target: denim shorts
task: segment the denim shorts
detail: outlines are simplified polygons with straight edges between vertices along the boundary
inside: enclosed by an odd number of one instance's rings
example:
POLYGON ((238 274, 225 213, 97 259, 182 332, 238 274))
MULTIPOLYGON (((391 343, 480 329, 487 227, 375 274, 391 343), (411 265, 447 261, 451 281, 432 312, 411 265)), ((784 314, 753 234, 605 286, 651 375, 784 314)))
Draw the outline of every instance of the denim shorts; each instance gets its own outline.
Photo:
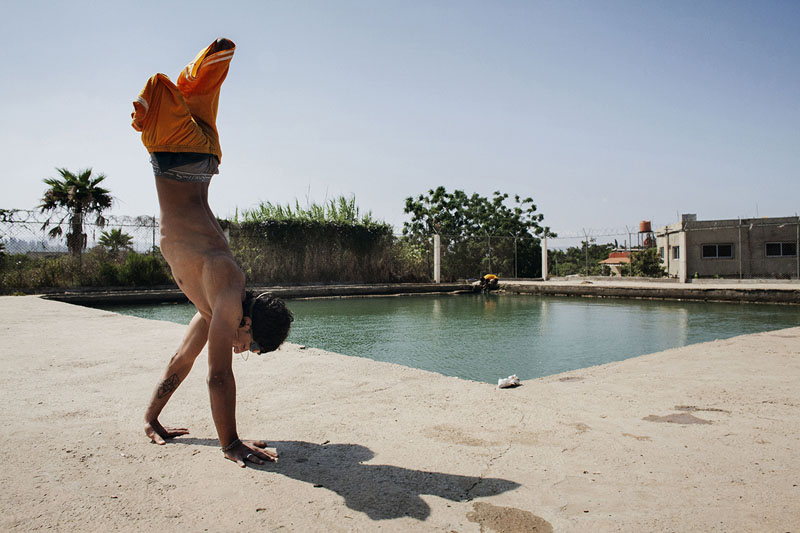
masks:
POLYGON ((154 175, 163 177, 182 182, 205 183, 210 182, 212 176, 219 173, 219 162, 216 156, 209 154, 208 157, 201 160, 172 167, 166 170, 162 170, 159 165, 157 158, 151 154, 150 161, 153 168, 154 175))

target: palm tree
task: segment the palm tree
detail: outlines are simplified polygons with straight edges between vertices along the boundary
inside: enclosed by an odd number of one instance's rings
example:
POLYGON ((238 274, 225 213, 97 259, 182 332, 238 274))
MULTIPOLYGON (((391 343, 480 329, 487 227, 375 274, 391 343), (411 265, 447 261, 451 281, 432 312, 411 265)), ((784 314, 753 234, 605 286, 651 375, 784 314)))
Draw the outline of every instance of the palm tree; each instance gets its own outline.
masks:
POLYGON ((131 235, 122 232, 121 228, 117 229, 111 229, 109 232, 103 231, 98 242, 101 246, 105 247, 112 256, 117 257, 121 250, 131 250, 133 238, 131 235))
POLYGON ((66 236, 68 249, 75 256, 79 256, 86 245, 86 236, 83 231, 85 217, 91 214, 97 214, 95 224, 100 227, 104 226, 106 221, 101 212, 111 207, 113 199, 109 190, 98 185, 107 177, 102 174, 93 176, 91 167, 75 174, 63 168, 56 168, 63 179, 53 178, 44 179, 44 183, 49 186, 42 199, 42 203, 39 207, 41 212, 54 212, 43 224, 42 229, 46 229, 55 213, 67 211, 64 215, 49 232, 50 237, 59 237, 63 232, 61 225, 67 219, 70 229, 66 236))

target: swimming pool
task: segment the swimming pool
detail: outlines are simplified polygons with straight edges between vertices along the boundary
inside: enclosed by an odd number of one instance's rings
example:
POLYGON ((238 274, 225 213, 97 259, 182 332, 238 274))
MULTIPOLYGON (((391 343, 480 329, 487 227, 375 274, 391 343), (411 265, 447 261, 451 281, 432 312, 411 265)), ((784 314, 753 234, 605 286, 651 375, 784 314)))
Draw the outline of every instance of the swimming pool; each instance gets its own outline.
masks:
MULTIPOLYGON (((390 362, 472 380, 496 383, 498 378, 516 374, 522 379, 529 379, 624 359, 686 345, 750 333, 800 326, 800 308, 795 306, 556 297, 525 295, 432 295, 294 300, 286 302, 296 316, 288 341, 339 353, 390 362)), ((187 324, 195 312, 190 304, 103 307, 120 313, 187 324)))

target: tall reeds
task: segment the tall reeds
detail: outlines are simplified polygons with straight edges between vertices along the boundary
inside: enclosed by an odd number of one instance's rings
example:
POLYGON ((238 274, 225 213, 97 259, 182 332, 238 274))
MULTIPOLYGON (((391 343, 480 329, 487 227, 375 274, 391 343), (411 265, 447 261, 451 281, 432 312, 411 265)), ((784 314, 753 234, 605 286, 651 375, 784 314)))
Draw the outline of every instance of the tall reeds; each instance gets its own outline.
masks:
POLYGON ((293 206, 263 202, 257 207, 236 214, 232 221, 220 221, 229 228, 231 249, 245 272, 249 283, 269 285, 279 283, 367 283, 428 280, 430 276, 411 261, 402 260, 415 255, 400 250, 406 243, 395 239, 389 224, 375 220, 370 211, 362 215, 354 197, 340 196, 321 204, 313 203, 303 208, 297 200, 293 206))

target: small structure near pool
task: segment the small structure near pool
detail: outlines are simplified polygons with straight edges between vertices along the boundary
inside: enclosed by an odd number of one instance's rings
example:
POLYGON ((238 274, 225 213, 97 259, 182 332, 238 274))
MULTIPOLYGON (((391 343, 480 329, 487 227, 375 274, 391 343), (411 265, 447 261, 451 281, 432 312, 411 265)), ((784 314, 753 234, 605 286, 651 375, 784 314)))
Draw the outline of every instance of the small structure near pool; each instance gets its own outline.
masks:
POLYGON ((608 258, 599 262, 601 264, 609 267, 612 276, 621 276, 622 274, 621 268, 626 265, 630 265, 631 259, 631 252, 610 252, 608 258))

